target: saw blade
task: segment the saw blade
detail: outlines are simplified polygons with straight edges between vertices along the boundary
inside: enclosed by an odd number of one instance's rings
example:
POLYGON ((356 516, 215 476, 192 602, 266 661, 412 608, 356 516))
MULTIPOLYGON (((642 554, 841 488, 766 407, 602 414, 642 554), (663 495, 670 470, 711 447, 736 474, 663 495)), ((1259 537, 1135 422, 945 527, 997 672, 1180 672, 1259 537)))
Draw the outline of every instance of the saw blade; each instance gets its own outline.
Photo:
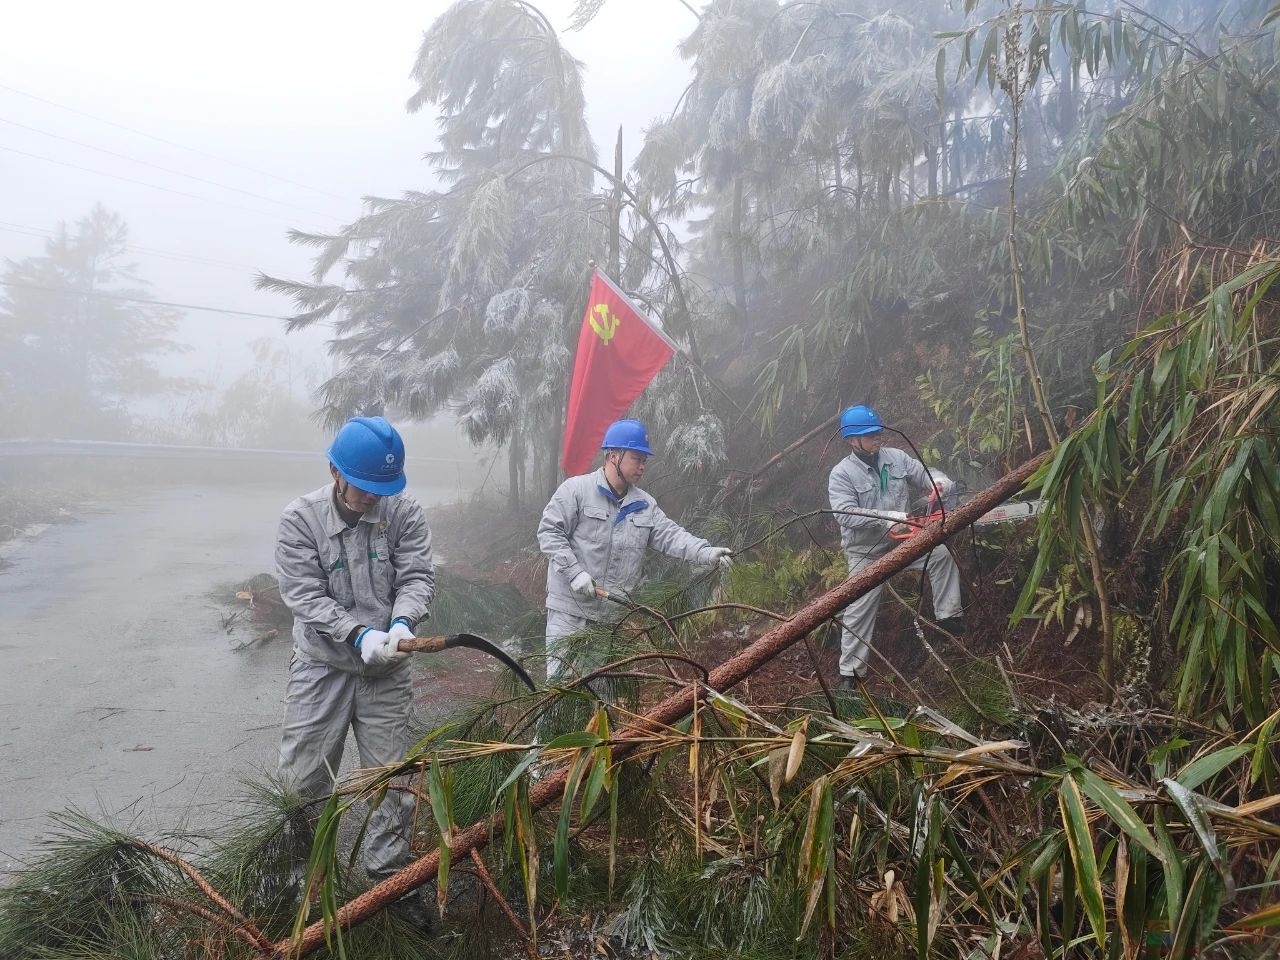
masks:
POLYGON ((980 525, 1021 520, 1037 516, 1044 510, 1046 502, 1042 500, 1026 501, 1005 503, 989 511, 974 521, 974 525, 980 525))

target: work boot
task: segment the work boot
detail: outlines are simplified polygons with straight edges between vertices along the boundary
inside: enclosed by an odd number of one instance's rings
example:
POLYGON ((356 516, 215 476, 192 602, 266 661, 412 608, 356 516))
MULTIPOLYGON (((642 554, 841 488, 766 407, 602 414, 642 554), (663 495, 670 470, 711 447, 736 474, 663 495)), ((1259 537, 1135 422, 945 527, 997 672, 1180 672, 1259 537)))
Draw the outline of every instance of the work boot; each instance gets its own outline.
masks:
POLYGON ((858 688, 858 677, 851 675, 840 674, 837 689, 839 693, 850 693, 857 692, 858 688))
POLYGON ((931 631, 933 635, 930 641, 939 656, 945 658, 956 651, 956 646, 954 638, 963 639, 965 635, 965 623, 963 617, 955 616, 938 621, 937 625, 938 629, 931 631))
POLYGON ((308 863, 298 861, 291 864, 284 882, 284 887, 293 901, 298 903, 306 892, 309 903, 312 907, 319 903, 326 872, 321 871, 312 886, 308 889, 307 882, 308 863))
POLYGON ((387 908, 391 915, 409 926, 420 935, 426 937, 432 936, 435 931, 435 911, 428 908, 420 892, 413 890, 387 908))
MULTIPOLYGON (((916 635, 905 637, 902 644, 901 671, 908 676, 919 672, 930 659, 923 643, 920 642, 916 635)), ((937 650, 937 634, 930 641, 937 650)))

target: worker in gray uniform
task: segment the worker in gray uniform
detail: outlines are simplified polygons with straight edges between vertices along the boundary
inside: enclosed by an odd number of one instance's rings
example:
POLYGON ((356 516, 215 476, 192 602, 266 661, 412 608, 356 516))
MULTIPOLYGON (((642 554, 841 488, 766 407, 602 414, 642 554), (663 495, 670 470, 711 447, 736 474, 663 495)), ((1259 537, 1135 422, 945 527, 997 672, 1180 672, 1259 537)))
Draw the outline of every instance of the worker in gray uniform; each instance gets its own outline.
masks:
MULTIPOLYGON (((912 489, 947 496, 954 484, 940 471, 926 469, 922 463, 898 449, 882 447, 883 424, 878 414, 865 404, 847 408, 841 416, 840 433, 849 441, 851 452, 832 469, 829 479, 829 502, 838 526, 851 575, 881 557, 897 544, 888 536, 889 529, 905 520, 912 489)), ((842 624, 839 688, 846 690, 855 688, 858 679, 865 678, 882 587, 878 585, 844 609, 842 624)), ((959 570, 946 546, 939 546, 907 567, 912 570, 927 569, 932 589, 935 619, 952 634, 963 630, 959 570)))
POLYGON ((559 486, 544 509, 537 532, 540 549, 547 559, 546 643, 548 683, 553 683, 564 674, 563 639, 593 623, 617 621, 626 609, 597 595, 597 588, 622 597, 628 596, 641 582, 646 551, 650 549, 694 563, 730 567, 732 549, 710 545, 669 518, 650 495, 638 487, 651 452, 645 427, 639 420, 625 419, 612 423, 603 437, 604 464, 592 473, 568 478, 559 486))
MULTIPOLYGON (((411 679, 407 653, 397 652, 398 641, 413 637, 416 624, 426 616, 436 588, 430 534, 421 506, 405 494, 405 447, 397 430, 382 417, 356 417, 341 427, 327 452, 332 482, 291 502, 281 514, 275 554, 281 597, 294 616, 293 644, 277 773, 284 786, 305 800, 319 800, 332 794, 349 728, 354 731, 362 767, 377 767, 401 762, 408 750, 411 679)), ((409 791, 389 790, 370 816, 364 849, 366 871, 376 883, 409 862, 414 799, 409 791)), ((415 925, 428 928, 431 922, 419 898, 412 895, 392 907, 415 925)))

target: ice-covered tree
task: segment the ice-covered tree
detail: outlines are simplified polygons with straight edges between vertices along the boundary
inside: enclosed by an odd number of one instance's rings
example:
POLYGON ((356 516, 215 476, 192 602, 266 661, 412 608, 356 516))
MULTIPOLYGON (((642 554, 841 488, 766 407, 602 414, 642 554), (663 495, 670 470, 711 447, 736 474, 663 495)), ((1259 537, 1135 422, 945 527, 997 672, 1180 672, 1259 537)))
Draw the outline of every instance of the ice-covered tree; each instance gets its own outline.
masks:
POLYGON ((0 386, 7 412, 3 429, 10 436, 46 435, 126 437, 131 425, 130 402, 168 388, 154 361, 161 354, 178 348, 170 338, 178 317, 172 308, 148 303, 147 285, 126 257, 128 228, 120 216, 99 205, 73 225, 60 224, 45 245, 45 255, 9 262, 0 282, 0 386))
POLYGON ((589 261, 601 251, 605 227, 593 189, 595 151, 586 125, 581 63, 570 55, 542 11, 520 0, 460 0, 443 13, 425 34, 411 74, 419 86, 407 104, 412 112, 435 108, 439 148, 426 155, 438 187, 392 199, 370 198, 365 215, 335 236, 295 234, 293 240, 319 249, 311 283, 261 278, 260 285, 290 294, 299 308, 291 327, 334 319, 340 371, 322 387, 322 401, 330 421, 354 412, 393 408, 418 418, 453 411, 474 442, 507 445, 511 497, 518 502, 530 461, 543 478, 553 474, 574 323, 584 301, 589 261))

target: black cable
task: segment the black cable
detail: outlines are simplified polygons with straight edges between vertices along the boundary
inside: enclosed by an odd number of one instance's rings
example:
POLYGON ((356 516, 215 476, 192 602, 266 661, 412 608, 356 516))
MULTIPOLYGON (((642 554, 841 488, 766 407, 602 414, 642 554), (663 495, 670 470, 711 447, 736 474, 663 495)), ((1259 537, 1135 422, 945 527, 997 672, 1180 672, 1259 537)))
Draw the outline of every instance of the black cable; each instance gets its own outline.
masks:
POLYGON ((74 138, 58 134, 2 117, 0 122, 24 130, 150 168, 173 176, 177 176, 260 200, 286 207, 325 219, 340 219, 331 214, 318 211, 287 201, 250 191, 214 180, 177 170, 137 157, 115 151, 74 138))
POLYGON ((938 490, 937 482, 920 453, 911 440, 904 432, 888 427, 882 428, 901 437, 907 444, 924 470, 930 484, 930 488, 938 494, 938 502, 943 524, 946 520, 946 512, 943 498, 938 490))
POLYGON ((210 312, 226 315, 260 319, 287 321, 287 317, 184 303, 154 300, 117 294, 108 292, 49 286, 23 281, 0 279, 0 286, 36 290, 69 296, 86 296, 120 302, 136 303, 149 306, 159 306, 210 312))
MULTIPOLYGON (((931 471, 911 439, 902 431, 889 427, 882 428, 901 437, 910 448, 916 459, 921 465, 928 479, 931 490, 935 493, 941 518, 941 522, 945 524, 947 517, 943 496, 938 488, 938 484, 931 471)), ((918 619, 923 602, 924 588, 928 572, 928 564, 932 551, 924 556, 921 571, 918 603, 914 613, 918 619)), ((936 618, 936 605, 937 597, 934 598, 936 618)))
POLYGON ((170 146, 180 149, 281 182, 285 183, 345 202, 351 199, 326 190, 315 187, 253 167, 240 161, 230 159, 148 133, 142 130, 101 117, 83 110, 41 97, 5 84, 0 84, 0 89, 37 101, 146 138, 170 146))
POLYGON ((985 595, 985 582, 983 573, 981 556, 978 547, 976 529, 972 524, 969 529, 970 538, 975 570, 977 575, 979 595, 985 595))
MULTIPOLYGON (((193 254, 189 254, 136 245, 130 243, 122 245, 122 249, 135 253, 195 264, 207 264, 246 273, 254 272, 260 268, 249 265, 203 257, 193 254)), ((0 231, 51 239, 60 236, 57 232, 6 221, 0 221, 0 231)))
POLYGON ((133 178, 111 173, 82 165, 49 157, 0 144, 0 150, 38 160, 82 171, 159 191, 206 202, 225 208, 229 208, 279 221, 288 219, 289 214, 285 212, 274 213, 227 202, 221 199, 203 196, 133 178))

